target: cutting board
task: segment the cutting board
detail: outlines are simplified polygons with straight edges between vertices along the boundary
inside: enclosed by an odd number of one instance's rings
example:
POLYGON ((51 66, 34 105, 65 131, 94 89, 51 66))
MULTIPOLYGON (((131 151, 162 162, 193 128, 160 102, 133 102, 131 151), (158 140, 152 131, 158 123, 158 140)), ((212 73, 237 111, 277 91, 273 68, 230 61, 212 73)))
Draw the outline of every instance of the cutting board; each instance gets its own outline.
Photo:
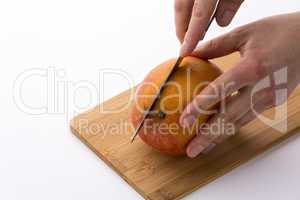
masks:
MULTIPOLYGON (((237 134, 215 148, 208 154, 200 156, 194 159, 190 159, 186 157, 172 157, 164 155, 152 149, 145 144, 138 138, 131 145, 130 140, 133 130, 128 120, 129 110, 134 87, 122 93, 86 112, 78 115, 72 120, 70 125, 73 133, 124 179, 131 186, 146 199, 155 200, 164 200, 179 199, 219 177, 230 171, 278 143, 297 133, 300 122, 300 88, 297 88, 290 97, 288 103, 288 120, 287 131, 283 133, 276 130, 266 125, 259 120, 255 120, 241 129, 237 134)), ((212 60, 225 70, 234 64, 238 58, 238 54, 234 54, 214 60, 212 60)), ((268 117, 272 116, 272 110, 263 113, 268 117)))

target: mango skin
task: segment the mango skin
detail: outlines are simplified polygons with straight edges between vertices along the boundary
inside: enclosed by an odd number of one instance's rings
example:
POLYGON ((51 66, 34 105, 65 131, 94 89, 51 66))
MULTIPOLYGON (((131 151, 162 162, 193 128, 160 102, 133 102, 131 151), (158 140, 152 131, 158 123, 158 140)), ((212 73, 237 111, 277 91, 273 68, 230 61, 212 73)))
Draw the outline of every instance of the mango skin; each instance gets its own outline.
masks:
MULTIPOLYGON (((223 73, 217 66, 210 62, 196 57, 189 56, 184 58, 180 65, 171 78, 168 85, 164 89, 159 100, 156 103, 154 111, 158 111, 146 118, 144 125, 139 132, 139 136, 144 142, 160 152, 170 155, 177 156, 186 154, 186 146, 196 134, 196 126, 193 128, 182 128, 179 124, 180 116, 187 104, 191 102, 194 97, 199 94, 204 87, 223 73)), ((154 68, 139 85, 136 91, 133 105, 130 114, 130 118, 133 125, 136 128, 141 120, 145 112, 150 105, 167 75, 176 62, 176 59, 171 59, 154 68)), ((205 122, 206 122, 209 116, 204 114, 199 116, 198 121, 198 126, 205 122)))

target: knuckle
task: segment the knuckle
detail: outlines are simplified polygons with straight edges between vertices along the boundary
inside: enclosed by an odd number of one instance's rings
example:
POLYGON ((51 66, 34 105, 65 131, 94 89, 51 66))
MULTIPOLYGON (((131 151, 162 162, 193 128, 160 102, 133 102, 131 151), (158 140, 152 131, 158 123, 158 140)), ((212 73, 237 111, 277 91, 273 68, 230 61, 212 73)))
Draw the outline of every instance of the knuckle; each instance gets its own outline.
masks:
POLYGON ((218 45, 217 41, 213 39, 214 40, 209 40, 206 45, 207 45, 207 49, 215 49, 219 46, 218 45))
POLYGON ((196 0, 194 3, 192 15, 199 20, 203 21, 207 18, 206 15, 208 13, 205 13, 199 0, 196 0))
POLYGON ((235 38, 241 39, 246 38, 246 37, 248 34, 249 30, 247 26, 241 26, 236 28, 231 32, 230 36, 234 37, 235 38))
POLYGON ((199 138, 201 138, 202 145, 203 144, 207 146, 214 140, 218 137, 213 131, 209 130, 201 130, 201 132, 199 136, 199 138))
POLYGON ((266 73, 263 67, 262 66, 262 62, 258 59, 253 60, 255 59, 253 59, 251 67, 251 71, 253 72, 254 81, 257 81, 265 75, 266 73))
POLYGON ((260 80, 269 74, 268 69, 268 68, 265 64, 263 60, 258 58, 258 60, 257 58, 255 62, 254 60, 254 64, 252 68, 253 68, 253 73, 254 81, 256 81, 260 80))
POLYGON ((269 70, 263 58, 261 58, 261 54, 257 53, 256 53, 249 58, 251 59, 248 59, 248 63, 244 66, 243 66, 248 73, 248 76, 249 82, 253 84, 267 76, 269 74, 269 70))
POLYGON ((244 33, 245 29, 242 25, 241 27, 239 27, 235 28, 232 32, 233 35, 241 35, 241 33, 244 33))
POLYGON ((236 28, 232 31, 228 33, 228 39, 234 41, 235 43, 236 48, 241 49, 241 51, 243 47, 244 47, 247 42, 247 40, 249 37, 250 30, 248 26, 244 25, 246 26, 241 26, 236 28))

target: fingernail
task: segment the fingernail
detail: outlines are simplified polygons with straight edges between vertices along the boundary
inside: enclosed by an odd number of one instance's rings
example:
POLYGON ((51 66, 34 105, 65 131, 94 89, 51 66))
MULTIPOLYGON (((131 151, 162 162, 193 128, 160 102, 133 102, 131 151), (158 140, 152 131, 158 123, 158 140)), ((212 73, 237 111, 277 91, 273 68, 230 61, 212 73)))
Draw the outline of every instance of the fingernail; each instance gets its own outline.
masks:
POLYGON ((183 57, 187 55, 188 53, 188 45, 186 41, 184 40, 180 50, 180 56, 184 56, 183 57))
POLYGON ((182 121, 182 126, 185 127, 191 126, 195 121, 196 119, 197 118, 193 115, 189 115, 185 117, 184 117, 182 121))
POLYGON ((227 11, 224 12, 221 19, 222 24, 227 25, 230 21, 233 16, 233 13, 232 12, 227 10, 227 11))
POLYGON ((195 145, 197 146, 193 146, 188 152, 188 156, 191 158, 194 158, 202 152, 202 151, 206 148, 200 145, 195 145))
POLYGON ((202 151, 203 154, 207 154, 213 149, 215 149, 213 148, 217 145, 215 143, 211 143, 207 148, 202 151))

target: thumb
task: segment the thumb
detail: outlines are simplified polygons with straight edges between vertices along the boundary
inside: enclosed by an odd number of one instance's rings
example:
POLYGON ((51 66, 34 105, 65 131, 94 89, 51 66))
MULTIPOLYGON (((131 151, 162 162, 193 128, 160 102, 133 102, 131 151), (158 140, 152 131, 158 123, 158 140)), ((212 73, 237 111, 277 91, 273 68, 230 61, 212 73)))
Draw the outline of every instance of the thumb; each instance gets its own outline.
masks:
POLYGON ((205 59, 210 59, 220 57, 227 55, 236 51, 241 51, 246 42, 246 41, 248 37, 248 31, 245 27, 240 27, 230 32, 213 39, 199 45, 196 50, 192 53, 192 55, 205 59))

